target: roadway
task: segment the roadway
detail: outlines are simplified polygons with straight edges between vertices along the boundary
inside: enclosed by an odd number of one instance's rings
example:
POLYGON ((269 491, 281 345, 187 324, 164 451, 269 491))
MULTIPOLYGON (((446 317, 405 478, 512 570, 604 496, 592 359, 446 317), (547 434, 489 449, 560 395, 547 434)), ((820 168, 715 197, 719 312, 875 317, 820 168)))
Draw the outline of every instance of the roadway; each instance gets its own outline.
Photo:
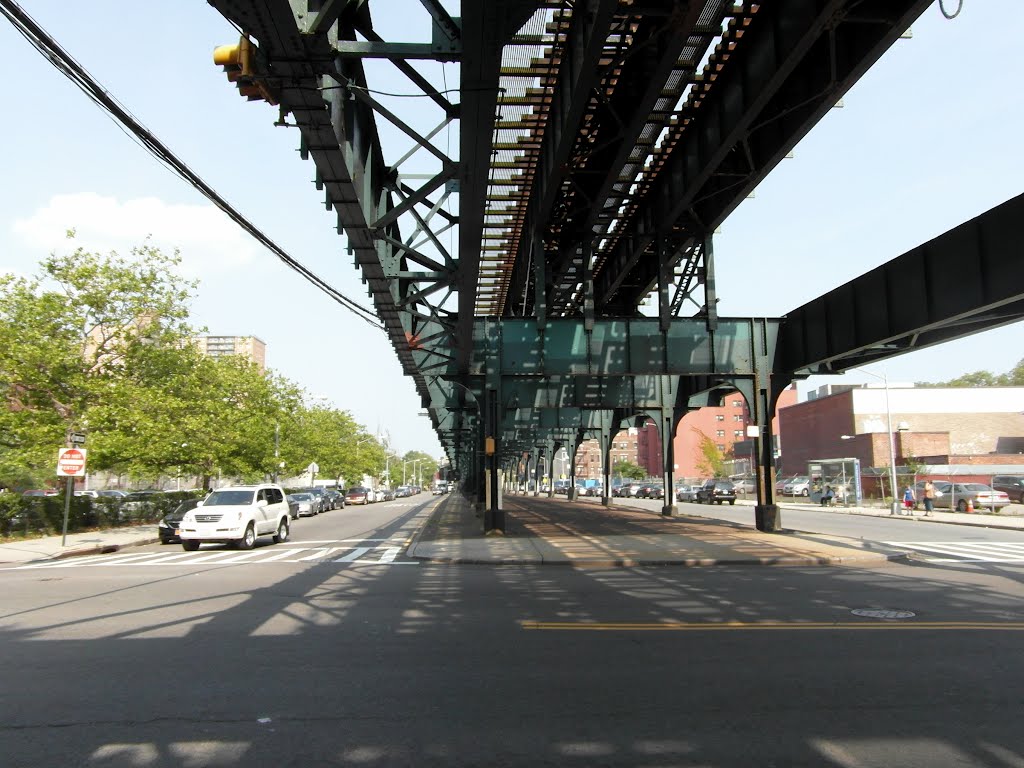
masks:
MULTIPOLYGON (((175 562, 179 547, 152 545, 109 555, 0 570, 0 651, 5 665, 0 707, 0 749, 4 765, 148 766, 693 766, 1010 766, 1024 763, 1024 735, 1018 725, 1024 563, 894 562, 871 567, 656 567, 458 566, 417 563, 405 555, 402 543, 415 537, 438 499, 424 495, 297 520, 287 545, 262 544, 253 554, 205 546, 208 562, 175 562)), ((925 524, 834 515, 834 524, 878 526, 887 540, 925 524)), ((936 537, 981 536, 986 531, 935 525, 936 537)), ((751 508, 703 508, 717 517, 736 514, 749 524, 751 508)), ((787 528, 804 523, 786 512, 787 528)))

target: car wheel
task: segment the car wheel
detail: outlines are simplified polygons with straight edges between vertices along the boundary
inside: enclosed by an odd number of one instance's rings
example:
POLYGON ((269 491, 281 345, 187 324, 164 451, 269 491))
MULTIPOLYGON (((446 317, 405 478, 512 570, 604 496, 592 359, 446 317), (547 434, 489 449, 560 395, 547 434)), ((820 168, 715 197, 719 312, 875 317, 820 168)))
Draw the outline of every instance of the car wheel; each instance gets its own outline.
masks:
POLYGON ((730 505, 734 505, 735 504, 735 500, 730 500, 730 505))
POLYGON ((274 535, 273 540, 276 545, 287 541, 289 537, 289 526, 287 518, 281 520, 276 534, 274 535))
POLYGON ((254 547, 256 539, 255 528, 253 523, 249 523, 242 538, 237 541, 237 548, 244 550, 249 550, 254 547))
POLYGON ((184 540, 181 542, 184 550, 190 552, 198 550, 201 542, 194 540, 184 540))
POLYGON ((809 490, 806 488, 801 491, 801 495, 805 497, 809 496, 809 490))
POLYGON ((957 504, 957 510, 962 513, 962 512, 966 512, 967 508, 967 504, 965 500, 960 500, 957 504))

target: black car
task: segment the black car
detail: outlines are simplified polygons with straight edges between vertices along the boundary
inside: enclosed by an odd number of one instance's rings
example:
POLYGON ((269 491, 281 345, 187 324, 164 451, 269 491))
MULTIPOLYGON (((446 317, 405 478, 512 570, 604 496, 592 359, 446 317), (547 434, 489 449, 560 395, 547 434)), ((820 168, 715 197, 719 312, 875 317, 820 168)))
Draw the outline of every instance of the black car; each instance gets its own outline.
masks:
POLYGON ((173 511, 165 515, 158 524, 158 531, 161 544, 166 544, 180 542, 179 532, 180 524, 186 513, 196 508, 201 499, 190 499, 180 503, 173 511))
POLYGON ((734 505, 736 500, 736 492, 734 484, 730 481, 726 480, 709 480, 697 491, 696 498, 697 503, 716 503, 721 504, 727 501, 730 505, 734 505))
POLYGON ((991 485, 993 489, 997 491, 1004 491, 1009 497, 1011 502, 1024 503, 1024 476, 1005 475, 1001 476, 993 476, 991 485))

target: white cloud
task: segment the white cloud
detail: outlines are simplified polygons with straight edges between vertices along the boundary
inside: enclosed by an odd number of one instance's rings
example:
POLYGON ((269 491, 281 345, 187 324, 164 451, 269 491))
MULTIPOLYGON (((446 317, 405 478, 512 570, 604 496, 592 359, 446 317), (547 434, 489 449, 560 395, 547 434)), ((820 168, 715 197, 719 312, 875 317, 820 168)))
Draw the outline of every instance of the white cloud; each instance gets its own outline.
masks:
POLYGON ((152 244, 168 253, 177 248, 181 253, 183 274, 192 277, 233 270, 251 263, 261 247, 214 206, 169 204, 157 198, 149 197, 121 201, 117 198, 90 193, 56 195, 44 206, 25 219, 15 220, 13 231, 28 247, 48 253, 80 246, 91 251, 105 252, 113 250, 125 255, 133 246, 140 245, 150 235, 152 244), (68 229, 76 230, 74 245, 65 238, 68 229))

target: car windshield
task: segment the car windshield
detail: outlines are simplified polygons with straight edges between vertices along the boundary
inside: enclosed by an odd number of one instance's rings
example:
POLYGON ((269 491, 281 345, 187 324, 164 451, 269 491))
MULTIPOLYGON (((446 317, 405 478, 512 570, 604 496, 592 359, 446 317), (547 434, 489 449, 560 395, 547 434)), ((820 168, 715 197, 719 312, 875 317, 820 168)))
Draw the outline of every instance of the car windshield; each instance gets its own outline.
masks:
POLYGON ((361 487, 356 487, 349 489, 347 493, 351 495, 361 495, 366 493, 366 489, 361 487))
POLYGON ((289 495, 289 499, 297 501, 307 501, 312 498, 311 494, 307 493, 297 493, 289 495))
POLYGON ((252 503, 254 496, 253 490, 226 490, 224 491, 213 491, 204 503, 204 506, 237 505, 247 505, 252 503))

